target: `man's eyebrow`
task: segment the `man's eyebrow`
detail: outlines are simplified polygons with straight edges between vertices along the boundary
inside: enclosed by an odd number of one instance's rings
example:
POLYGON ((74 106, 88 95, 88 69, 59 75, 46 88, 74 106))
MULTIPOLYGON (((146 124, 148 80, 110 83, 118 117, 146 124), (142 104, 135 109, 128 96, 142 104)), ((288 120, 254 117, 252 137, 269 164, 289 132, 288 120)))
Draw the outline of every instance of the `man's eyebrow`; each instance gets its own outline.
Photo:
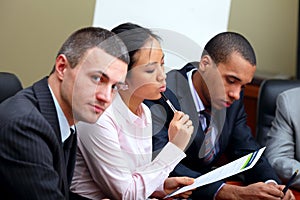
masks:
POLYGON ((109 76, 102 71, 97 71, 97 73, 99 73, 104 80, 109 81, 110 80, 109 76))
POLYGON ((240 82, 242 82, 242 80, 236 76, 232 75, 228 75, 229 78, 232 78, 240 82))
POLYGON ((100 76, 103 76, 108 79, 109 79, 108 75, 106 74, 102 71, 98 71, 96 72, 102 75, 100 76))
MULTIPOLYGON (((109 76, 102 71, 98 71, 99 75, 100 73, 102 77, 103 76, 107 81, 111 80, 109 76)), ((118 80, 117 84, 125 84, 125 82, 119 81, 118 80)))

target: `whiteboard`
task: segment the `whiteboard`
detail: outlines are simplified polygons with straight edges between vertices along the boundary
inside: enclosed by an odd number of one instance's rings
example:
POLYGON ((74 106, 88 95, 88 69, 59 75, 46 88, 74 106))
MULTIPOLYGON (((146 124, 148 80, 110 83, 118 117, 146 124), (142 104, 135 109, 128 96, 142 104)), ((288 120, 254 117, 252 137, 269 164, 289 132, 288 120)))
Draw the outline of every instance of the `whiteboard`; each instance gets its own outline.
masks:
POLYGON ((162 38, 161 42, 165 55, 166 70, 182 68, 188 62, 195 61, 199 61, 202 50, 206 42, 212 37, 220 32, 227 31, 231 0, 153 0, 149 1, 143 0, 96 0, 95 13, 94 12, 93 26, 99 26, 110 30, 121 23, 130 22, 149 28, 162 38))

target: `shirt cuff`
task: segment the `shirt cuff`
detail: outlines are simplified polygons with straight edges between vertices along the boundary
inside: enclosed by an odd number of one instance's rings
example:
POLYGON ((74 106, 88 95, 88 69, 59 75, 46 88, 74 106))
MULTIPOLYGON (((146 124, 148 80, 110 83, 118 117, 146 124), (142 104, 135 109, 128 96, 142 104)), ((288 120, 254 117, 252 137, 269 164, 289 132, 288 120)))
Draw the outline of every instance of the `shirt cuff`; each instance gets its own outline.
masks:
POLYGON ((279 184, 274 180, 271 179, 264 182, 267 184, 270 183, 275 183, 277 185, 279 184))
POLYGON ((164 190, 164 183, 162 183, 156 190, 154 193, 155 193, 155 196, 162 198, 166 196, 167 194, 164 190))
POLYGON ((159 161, 164 163, 166 165, 170 166, 170 165, 175 167, 186 155, 182 150, 172 143, 170 142, 168 142, 164 147, 160 153, 159 153, 155 159, 155 160, 159 160, 159 161))
POLYGON ((213 199, 215 200, 216 196, 221 188, 226 184, 224 182, 218 189, 214 195, 214 198, 213 199))

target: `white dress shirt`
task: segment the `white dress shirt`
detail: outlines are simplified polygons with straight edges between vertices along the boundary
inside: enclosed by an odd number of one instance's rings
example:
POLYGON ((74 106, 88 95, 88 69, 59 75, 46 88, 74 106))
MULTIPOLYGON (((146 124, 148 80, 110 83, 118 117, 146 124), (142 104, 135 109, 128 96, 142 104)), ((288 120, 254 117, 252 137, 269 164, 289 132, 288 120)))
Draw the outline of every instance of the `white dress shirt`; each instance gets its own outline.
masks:
POLYGON ((112 104, 103 114, 99 119, 96 124, 78 123, 77 128, 79 149, 77 156, 76 165, 71 190, 76 193, 88 198, 93 199, 109 198, 114 199, 147 199, 153 192, 158 191, 156 194, 160 194, 160 197, 164 197, 163 186, 164 181, 169 174, 185 155, 180 149, 170 142, 166 145, 156 158, 152 162, 152 123, 150 109, 142 103, 140 109, 141 113, 140 117, 132 113, 124 103, 118 93, 112 104))
POLYGON ((70 129, 71 127, 74 131, 75 130, 75 126, 73 125, 70 127, 66 117, 65 116, 54 94, 50 86, 51 85, 48 85, 52 97, 54 102, 58 118, 60 130, 61 132, 61 138, 62 142, 66 142, 65 141, 70 135, 71 134, 70 129))

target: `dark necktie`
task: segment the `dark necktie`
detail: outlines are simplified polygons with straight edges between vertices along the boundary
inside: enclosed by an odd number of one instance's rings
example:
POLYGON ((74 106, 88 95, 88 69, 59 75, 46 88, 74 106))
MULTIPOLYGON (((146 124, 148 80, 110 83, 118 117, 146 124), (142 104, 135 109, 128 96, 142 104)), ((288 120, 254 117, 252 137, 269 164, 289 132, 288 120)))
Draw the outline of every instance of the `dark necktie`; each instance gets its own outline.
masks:
POLYGON ((75 132, 73 128, 70 128, 70 134, 68 138, 64 141, 63 146, 64 152, 65 162, 67 166, 68 163, 70 150, 72 146, 74 138, 75 138, 75 132))
MULTIPOLYGON (((74 166, 75 162, 74 155, 70 155, 70 151, 71 152, 75 151, 72 149, 76 148, 76 141, 73 140, 76 140, 76 131, 72 128, 70 128, 70 134, 68 138, 63 142, 63 146, 64 158, 66 175, 64 184, 65 186, 63 187, 69 188, 70 184, 72 179, 74 166)), ((68 199, 68 195, 66 193, 66 199, 68 199)))
POLYGON ((200 114, 204 116, 206 120, 206 126, 205 130, 202 131, 206 132, 207 131, 209 126, 210 126, 211 116, 211 111, 209 109, 205 109, 201 111, 200 110, 200 114))
POLYGON ((200 115, 201 114, 205 117, 206 121, 206 125, 207 125, 204 131, 205 135, 205 137, 200 150, 199 155, 199 156, 203 158, 203 162, 206 164, 210 164, 213 160, 217 152, 217 145, 215 139, 217 138, 213 137, 212 138, 213 131, 217 131, 215 130, 213 130, 213 128, 211 124, 211 112, 209 109, 205 109, 205 110, 200 111, 200 115))

